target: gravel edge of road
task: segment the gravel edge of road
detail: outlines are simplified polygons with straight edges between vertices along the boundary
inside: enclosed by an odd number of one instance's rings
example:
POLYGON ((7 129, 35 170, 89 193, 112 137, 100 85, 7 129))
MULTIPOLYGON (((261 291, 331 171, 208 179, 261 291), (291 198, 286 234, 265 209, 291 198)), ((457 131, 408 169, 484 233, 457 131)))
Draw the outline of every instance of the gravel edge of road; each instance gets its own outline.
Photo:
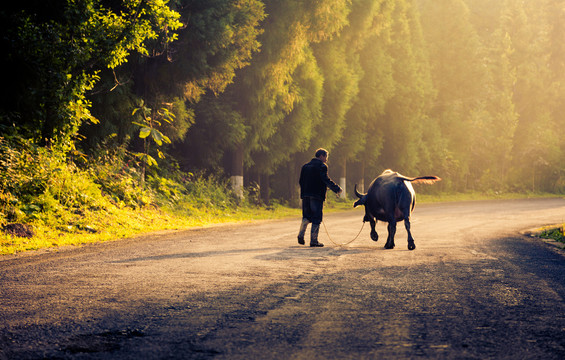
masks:
POLYGON ((555 249, 561 252, 561 254, 565 255, 565 243, 555 240, 541 237, 540 235, 542 231, 554 228, 558 228, 562 226, 562 224, 552 224, 554 225, 549 225, 541 227, 538 227, 521 231, 521 234, 528 237, 537 239, 551 246, 555 249))

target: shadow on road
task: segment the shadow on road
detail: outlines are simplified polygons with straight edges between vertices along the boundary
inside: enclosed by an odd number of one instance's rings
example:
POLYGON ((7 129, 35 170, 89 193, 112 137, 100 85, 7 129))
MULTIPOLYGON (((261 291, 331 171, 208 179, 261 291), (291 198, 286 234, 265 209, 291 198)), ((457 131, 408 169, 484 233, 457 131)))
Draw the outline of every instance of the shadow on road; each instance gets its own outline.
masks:
POLYGON ((221 250, 215 251, 193 252, 149 256, 127 259, 115 261, 112 263, 128 263, 132 262, 153 261, 158 261, 174 259, 191 258, 200 258, 218 256, 224 256, 235 255, 243 253, 269 251, 279 249, 274 247, 269 248, 240 249, 221 250))
POLYGON ((318 258, 337 257, 345 255, 349 255, 362 253, 372 251, 372 250, 344 248, 333 248, 329 247, 319 248, 311 248, 307 246, 294 246, 274 253, 265 254, 256 256, 255 259, 268 260, 288 260, 301 258, 305 259, 310 258, 314 259, 318 258))
POLYGON ((367 248, 363 249, 355 248, 334 248, 330 247, 320 248, 311 248, 308 246, 294 246, 276 252, 272 252, 281 248, 276 247, 272 247, 245 249, 234 249, 213 251, 195 252, 190 252, 139 257, 114 261, 112 263, 130 263, 150 261, 164 261, 174 259, 197 258, 201 258, 219 256, 226 256, 257 252, 266 253, 254 257, 255 259, 266 260, 289 260, 295 258, 309 258, 332 257, 338 257, 344 255, 349 255, 380 250, 377 248, 367 248))

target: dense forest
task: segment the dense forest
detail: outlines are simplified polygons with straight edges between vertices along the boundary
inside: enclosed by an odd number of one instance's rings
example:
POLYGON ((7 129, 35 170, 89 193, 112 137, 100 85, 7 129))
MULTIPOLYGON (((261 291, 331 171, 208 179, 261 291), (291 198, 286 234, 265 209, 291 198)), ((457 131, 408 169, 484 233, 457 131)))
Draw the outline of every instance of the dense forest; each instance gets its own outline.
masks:
POLYGON ((254 187, 264 199, 297 200, 298 172, 320 146, 330 150, 330 176, 352 191, 353 184, 366 184, 387 167, 410 176, 438 174, 444 180, 434 191, 530 191, 565 192, 565 5, 559 0, 170 0, 20 0, 0 9, 3 87, 0 109, 0 186, 6 204, 17 194, 43 190, 53 169, 36 159, 48 158, 89 174, 106 192, 111 192, 113 173, 134 167, 140 182, 131 186, 132 193, 149 185, 156 174, 188 174, 232 180, 235 189, 254 187), (114 167, 101 171, 101 163, 112 163, 114 167))

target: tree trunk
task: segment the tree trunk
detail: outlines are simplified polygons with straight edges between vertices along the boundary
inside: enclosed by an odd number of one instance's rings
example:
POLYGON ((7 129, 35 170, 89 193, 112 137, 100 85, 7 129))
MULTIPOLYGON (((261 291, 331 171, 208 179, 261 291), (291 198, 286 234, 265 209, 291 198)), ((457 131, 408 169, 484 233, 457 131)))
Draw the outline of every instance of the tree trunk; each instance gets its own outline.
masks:
POLYGON ((365 185, 364 187, 365 179, 365 162, 363 159, 360 164, 360 170, 358 187, 358 191, 362 193, 365 193, 365 185))
POLYGON ((260 181, 260 190, 261 198, 264 203, 264 204, 269 205, 270 203, 270 175, 269 175, 264 174, 260 176, 261 183, 260 181))
POLYGON ((346 199, 347 198, 346 191, 346 185, 347 165, 347 159, 344 157, 342 161, 341 169, 340 173, 339 184, 343 191, 340 195, 341 200, 342 199, 346 199))
POLYGON ((243 188, 244 178, 243 153, 244 151, 243 144, 239 144, 235 149, 232 154, 231 179, 230 177, 232 189, 238 198, 243 199, 243 188))
POLYGON ((289 201, 292 206, 300 206, 300 189, 298 183, 299 179, 299 175, 297 173, 297 169, 295 161, 289 161, 287 168, 287 177, 288 193, 288 197, 289 201))

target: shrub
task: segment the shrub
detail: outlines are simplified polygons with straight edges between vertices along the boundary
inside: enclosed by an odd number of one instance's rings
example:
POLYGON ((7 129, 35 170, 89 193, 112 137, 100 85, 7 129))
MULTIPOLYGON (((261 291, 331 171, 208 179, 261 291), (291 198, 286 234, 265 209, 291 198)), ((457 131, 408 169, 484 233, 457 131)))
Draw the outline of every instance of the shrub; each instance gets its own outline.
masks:
POLYGON ((557 228, 546 229, 539 235, 543 238, 551 239, 562 242, 565 242, 565 225, 557 228))
POLYGON ((0 193, 0 208, 5 215, 4 221, 18 221, 41 210, 36 203, 37 198, 45 192, 49 185, 50 180, 53 174, 66 168, 63 158, 60 154, 48 148, 36 146, 32 141, 16 137, 9 139, 0 137, 0 193))
POLYGON ((95 183, 99 185, 104 195, 108 196, 118 206, 136 208, 152 203, 153 199, 153 195, 150 190, 141 188, 141 174, 139 165, 135 159, 126 149, 127 144, 113 148, 99 148, 92 157, 88 164, 88 170, 95 183))

